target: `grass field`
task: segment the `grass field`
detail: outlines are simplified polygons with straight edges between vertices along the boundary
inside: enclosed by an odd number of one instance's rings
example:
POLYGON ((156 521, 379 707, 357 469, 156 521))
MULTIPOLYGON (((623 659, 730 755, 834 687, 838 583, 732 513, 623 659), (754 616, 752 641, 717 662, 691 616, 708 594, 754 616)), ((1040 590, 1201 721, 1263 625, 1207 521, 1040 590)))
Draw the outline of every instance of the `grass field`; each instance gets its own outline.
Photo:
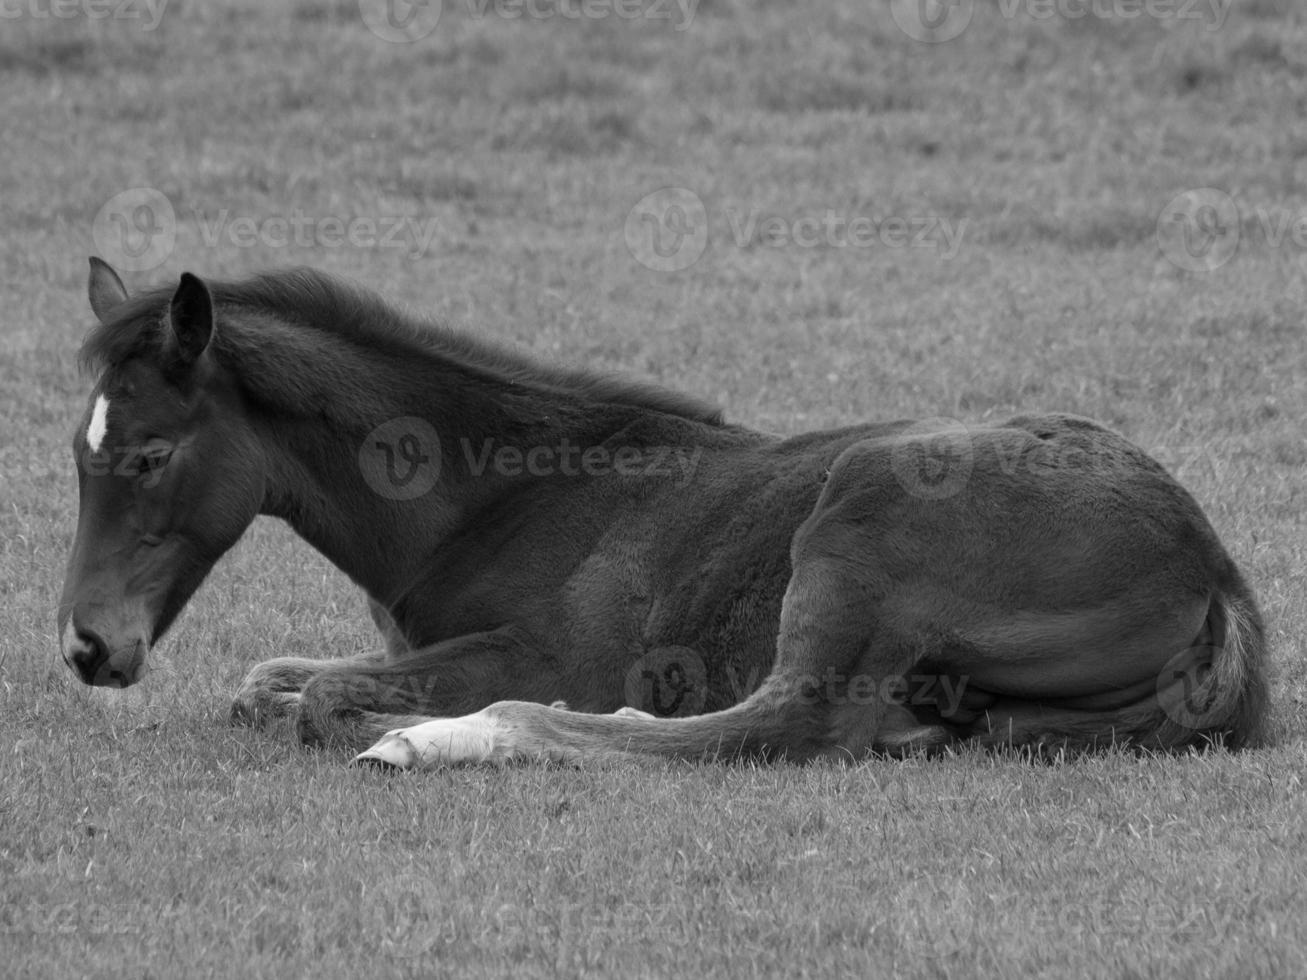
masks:
POLYGON ((0 975, 16 977, 564 976, 1283 977, 1307 975, 1305 721, 1307 310, 1307 15, 1290 0, 1197 5, 976 0, 958 36, 932 44, 910 38, 912 4, 713 2, 568 5, 462 0, 416 9, 404 43, 371 2, 55 4, 21 0, 0 21, 0 810, 0 975), (249 666, 277 655, 343 656, 376 644, 360 595, 283 526, 261 521, 219 566, 153 659, 148 681, 124 693, 81 687, 59 659, 53 615, 77 512, 69 436, 92 383, 74 363, 86 327, 85 256, 96 251, 148 284, 191 271, 217 277, 304 262, 359 279, 411 307, 549 359, 625 371, 714 399, 737 421, 784 433, 874 418, 939 415, 972 422, 1037 409, 1098 416, 1155 453, 1200 500, 1264 603, 1276 661, 1274 747, 1250 753, 1158 758, 1116 754, 1050 765, 979 753, 842 767, 636 765, 448 771, 392 779, 298 747, 286 726, 259 733, 226 725, 228 701, 249 666))

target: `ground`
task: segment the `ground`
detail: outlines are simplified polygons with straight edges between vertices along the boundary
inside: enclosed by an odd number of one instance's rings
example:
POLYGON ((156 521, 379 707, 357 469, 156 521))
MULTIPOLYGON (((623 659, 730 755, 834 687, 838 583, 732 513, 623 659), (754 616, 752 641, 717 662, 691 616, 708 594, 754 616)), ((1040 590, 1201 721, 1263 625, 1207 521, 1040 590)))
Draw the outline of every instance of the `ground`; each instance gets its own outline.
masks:
POLYGON ((458 0, 422 7, 360 3, 23 3, 6 5, 0 31, 0 310, 0 944, 11 976, 273 976, 444 975, 1287 976, 1307 973, 1304 626, 1307 226, 1307 18, 1290 0, 1157 4, 961 0, 932 36, 909 3, 564 3, 458 0), (1249 577, 1266 611, 1276 667, 1274 746, 1260 752, 1160 758, 1115 754, 1052 765, 975 753, 844 767, 631 765, 455 770, 392 779, 295 746, 289 729, 230 729, 227 702, 250 665, 276 655, 343 656, 376 643, 361 597, 341 575, 279 525, 260 522, 220 565, 152 659, 153 674, 129 692, 84 689, 58 659, 53 614, 77 511, 69 437, 91 387, 74 358, 90 319, 83 285, 91 252, 123 268, 130 285, 307 263, 355 278, 444 321, 549 358, 654 379, 720 403, 731 419, 784 434, 878 417, 940 417, 969 422, 1050 409, 1098 417, 1148 448, 1190 488, 1249 577))

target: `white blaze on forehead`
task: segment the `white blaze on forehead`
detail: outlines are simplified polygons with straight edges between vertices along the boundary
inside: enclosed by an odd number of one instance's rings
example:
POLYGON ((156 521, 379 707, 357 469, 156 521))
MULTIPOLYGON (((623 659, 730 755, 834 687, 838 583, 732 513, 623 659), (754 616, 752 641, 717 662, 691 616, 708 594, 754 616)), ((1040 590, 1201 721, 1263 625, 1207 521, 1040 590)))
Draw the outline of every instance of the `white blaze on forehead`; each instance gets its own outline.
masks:
POLYGON ((97 396, 86 435, 89 448, 93 453, 99 452, 107 430, 107 416, 109 405, 107 398, 102 394, 97 396))

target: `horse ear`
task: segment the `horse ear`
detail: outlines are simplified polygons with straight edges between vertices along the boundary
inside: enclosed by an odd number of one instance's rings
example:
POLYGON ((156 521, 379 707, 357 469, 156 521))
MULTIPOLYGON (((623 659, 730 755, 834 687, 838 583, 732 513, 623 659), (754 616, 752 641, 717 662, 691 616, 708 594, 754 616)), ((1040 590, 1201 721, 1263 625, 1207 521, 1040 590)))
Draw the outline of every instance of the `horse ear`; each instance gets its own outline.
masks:
POLYGON ((108 263, 96 256, 91 256, 89 260, 90 270, 88 286, 88 294, 91 307, 98 320, 103 324, 108 322, 114 309, 127 300, 128 296, 126 289, 117 273, 108 263))
POLYGON ((178 357, 183 364, 188 366, 194 363, 208 346, 214 329, 214 316, 212 299, 207 286, 201 279, 188 272, 183 272, 169 307, 169 322, 178 357))

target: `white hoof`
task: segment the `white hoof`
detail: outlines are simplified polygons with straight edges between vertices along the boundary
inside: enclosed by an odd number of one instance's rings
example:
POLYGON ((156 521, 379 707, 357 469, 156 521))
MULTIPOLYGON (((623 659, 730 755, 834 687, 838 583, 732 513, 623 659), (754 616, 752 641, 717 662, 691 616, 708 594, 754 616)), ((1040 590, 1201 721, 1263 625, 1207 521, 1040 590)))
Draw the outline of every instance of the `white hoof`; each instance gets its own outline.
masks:
POLYGON ((430 768, 445 765, 472 764, 494 760, 502 752, 502 746, 496 744, 496 728, 492 719, 484 711, 458 718, 437 719, 407 728, 388 732, 372 746, 355 757, 354 763, 379 763, 401 769, 430 768))
POLYGON ((626 706, 619 709, 612 714, 616 717, 646 719, 656 719, 653 714, 628 706, 626 706))
POLYGON ((404 736, 404 730, 390 731, 365 751, 356 755, 352 761, 355 766, 367 763, 384 765, 404 770, 416 768, 421 764, 420 756, 404 736))

